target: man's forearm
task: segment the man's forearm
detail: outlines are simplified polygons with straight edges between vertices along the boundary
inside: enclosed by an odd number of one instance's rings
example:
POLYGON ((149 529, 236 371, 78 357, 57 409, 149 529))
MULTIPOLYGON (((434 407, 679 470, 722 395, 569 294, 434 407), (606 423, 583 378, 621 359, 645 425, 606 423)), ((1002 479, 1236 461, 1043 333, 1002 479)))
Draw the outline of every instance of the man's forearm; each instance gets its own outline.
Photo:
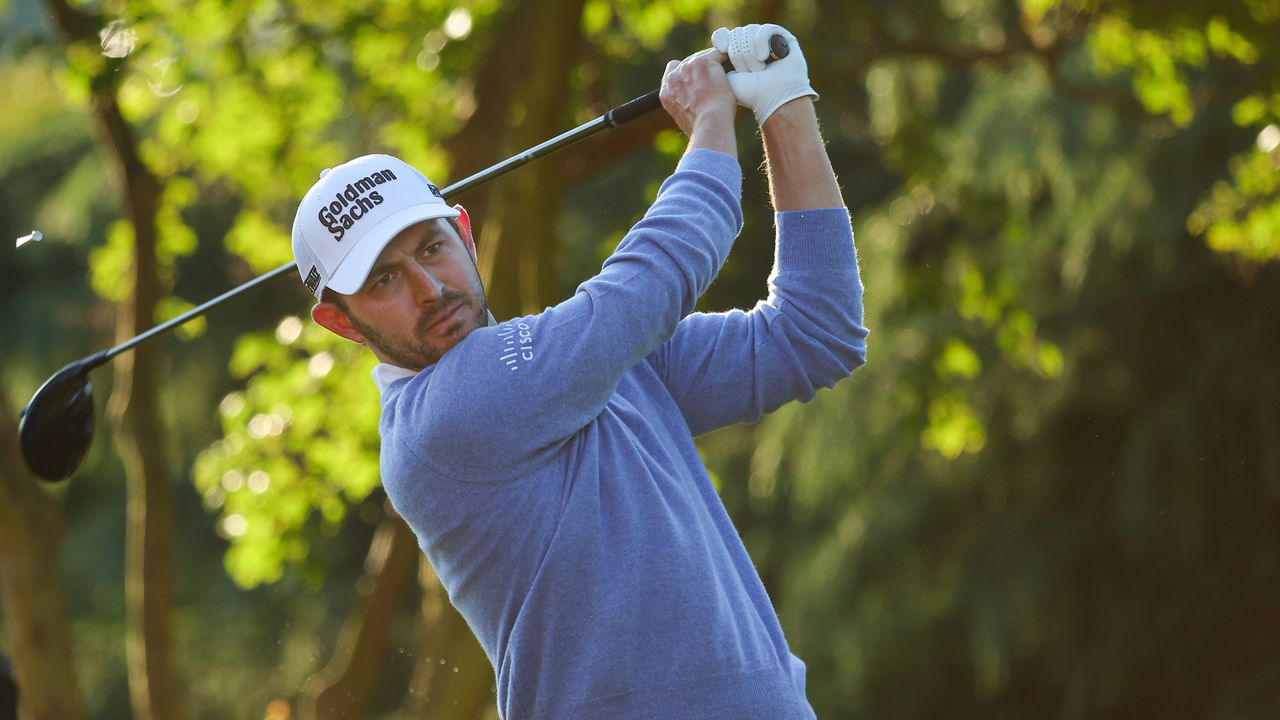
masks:
POLYGON ((770 188, 774 209, 780 212, 785 211, 844 207, 844 202, 820 133, 812 99, 805 97, 788 102, 772 114, 762 127, 770 188))

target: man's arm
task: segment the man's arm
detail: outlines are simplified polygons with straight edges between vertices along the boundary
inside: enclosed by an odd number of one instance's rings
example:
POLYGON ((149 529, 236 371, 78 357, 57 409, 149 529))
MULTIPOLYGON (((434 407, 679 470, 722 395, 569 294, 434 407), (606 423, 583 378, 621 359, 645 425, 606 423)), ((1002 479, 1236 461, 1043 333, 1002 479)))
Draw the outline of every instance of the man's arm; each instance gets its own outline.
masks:
POLYGON ((771 192, 777 213, 776 257, 767 299, 748 312, 696 313, 682 320, 675 336, 647 359, 664 381, 695 435, 740 422, 751 422, 793 400, 809 401, 820 387, 831 387, 865 362, 867 329, 862 325, 861 287, 849 218, 819 134, 812 102, 806 98, 791 101, 772 114, 764 129, 771 192))
MULTIPOLYGON (((789 68, 797 80, 783 82, 780 89, 757 92, 762 107, 753 107, 758 118, 767 113, 762 127, 772 200, 777 213, 776 264, 769 280, 769 297, 749 312, 697 313, 683 320, 675 336, 647 359, 667 385, 695 435, 738 422, 750 422, 790 401, 811 399, 819 387, 831 387, 865 361, 866 330, 862 325, 861 289, 849 218, 819 131, 805 70, 789 68), (779 106, 769 98, 792 97, 779 106)), ((738 78, 738 85, 760 90, 765 84, 738 78)))
POLYGON ((806 96, 789 102, 773 113, 762 127, 770 190, 774 208, 778 212, 826 208, 841 208, 845 205, 819 129, 813 101, 806 96))

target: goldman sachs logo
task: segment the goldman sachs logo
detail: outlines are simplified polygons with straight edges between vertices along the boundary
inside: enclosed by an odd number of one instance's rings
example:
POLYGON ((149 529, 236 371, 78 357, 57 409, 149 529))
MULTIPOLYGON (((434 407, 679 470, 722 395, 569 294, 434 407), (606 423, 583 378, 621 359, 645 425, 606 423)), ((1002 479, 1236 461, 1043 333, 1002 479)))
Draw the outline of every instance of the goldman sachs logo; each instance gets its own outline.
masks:
POLYGON ((346 231, 350 229, 371 210, 384 202, 384 197, 375 187, 398 179, 390 169, 384 169, 347 185, 343 190, 334 195, 334 200, 320 209, 317 218, 334 237, 335 241, 342 241, 346 231))

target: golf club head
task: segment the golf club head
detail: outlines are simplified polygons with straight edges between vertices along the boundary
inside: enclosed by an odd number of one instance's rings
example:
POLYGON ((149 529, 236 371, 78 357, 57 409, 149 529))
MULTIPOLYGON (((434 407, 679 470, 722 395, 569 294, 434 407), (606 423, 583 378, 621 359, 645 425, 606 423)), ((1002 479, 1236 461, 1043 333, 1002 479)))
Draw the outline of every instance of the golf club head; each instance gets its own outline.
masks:
POLYGON ((47 380, 36 392, 22 414, 19 426, 20 445, 23 456, 30 470, 43 481, 56 482, 68 478, 83 461, 92 442, 95 412, 88 372, 106 360, 100 353, 67 365, 47 380))

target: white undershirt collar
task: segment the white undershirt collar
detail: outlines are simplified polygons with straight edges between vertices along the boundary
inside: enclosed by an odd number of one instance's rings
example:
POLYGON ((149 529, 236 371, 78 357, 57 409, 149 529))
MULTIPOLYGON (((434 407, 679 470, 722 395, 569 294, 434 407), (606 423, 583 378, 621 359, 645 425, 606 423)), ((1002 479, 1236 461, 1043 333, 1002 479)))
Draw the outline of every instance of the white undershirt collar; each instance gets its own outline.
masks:
POLYGON ((371 375, 380 392, 380 396, 385 394, 390 385, 397 380, 412 377, 419 372, 411 370, 398 366, 386 363, 379 363, 371 370, 371 375))

